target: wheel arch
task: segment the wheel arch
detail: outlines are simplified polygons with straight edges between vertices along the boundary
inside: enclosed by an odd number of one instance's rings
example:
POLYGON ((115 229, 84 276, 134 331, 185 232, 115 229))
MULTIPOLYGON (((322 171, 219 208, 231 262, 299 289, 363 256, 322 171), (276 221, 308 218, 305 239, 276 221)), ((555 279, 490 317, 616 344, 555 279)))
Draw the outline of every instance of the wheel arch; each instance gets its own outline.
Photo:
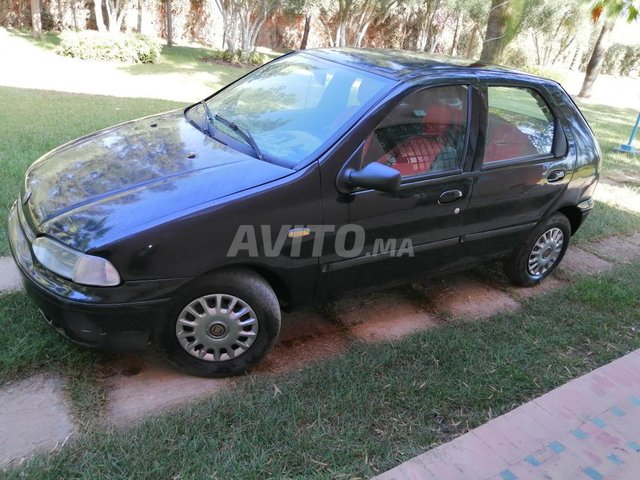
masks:
POLYGON ((571 227, 571 231, 572 237, 577 231, 582 223, 582 213, 578 207, 573 205, 569 205, 558 209, 558 212, 563 214, 569 220, 571 227))
POLYGON ((187 288, 191 285, 198 282, 202 278, 224 271, 249 271, 261 277, 267 282, 274 292, 281 306, 290 303, 291 299, 291 293, 284 279, 277 273, 271 269, 261 265, 247 264, 236 264, 217 267, 203 272, 182 288, 187 288))

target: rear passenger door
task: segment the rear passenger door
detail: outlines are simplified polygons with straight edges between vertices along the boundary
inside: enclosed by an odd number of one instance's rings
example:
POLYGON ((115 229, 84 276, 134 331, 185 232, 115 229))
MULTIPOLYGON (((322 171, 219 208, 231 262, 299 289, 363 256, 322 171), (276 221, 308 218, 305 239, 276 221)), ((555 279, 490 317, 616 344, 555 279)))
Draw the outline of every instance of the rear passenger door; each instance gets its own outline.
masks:
POLYGON ((507 83, 488 78, 483 89, 486 110, 480 130, 484 133, 484 149, 480 148, 474 163, 475 182, 471 199, 464 213, 463 238, 467 251, 476 256, 499 255, 513 249, 546 213, 566 187, 573 172, 576 157, 567 147, 566 134, 557 114, 544 98, 542 90, 525 83, 507 83))

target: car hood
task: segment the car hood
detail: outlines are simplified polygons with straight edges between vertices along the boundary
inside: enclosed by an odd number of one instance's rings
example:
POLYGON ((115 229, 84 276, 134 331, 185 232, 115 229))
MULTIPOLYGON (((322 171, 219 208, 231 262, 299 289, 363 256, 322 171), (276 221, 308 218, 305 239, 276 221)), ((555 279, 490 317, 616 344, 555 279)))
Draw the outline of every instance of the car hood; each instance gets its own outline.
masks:
POLYGON ((110 242, 184 211, 283 177, 290 174, 292 170, 262 161, 229 148, 199 131, 188 122, 180 110, 125 123, 75 140, 56 149, 40 158, 27 172, 22 196, 35 228, 44 233, 55 237, 74 248, 85 251, 110 242))

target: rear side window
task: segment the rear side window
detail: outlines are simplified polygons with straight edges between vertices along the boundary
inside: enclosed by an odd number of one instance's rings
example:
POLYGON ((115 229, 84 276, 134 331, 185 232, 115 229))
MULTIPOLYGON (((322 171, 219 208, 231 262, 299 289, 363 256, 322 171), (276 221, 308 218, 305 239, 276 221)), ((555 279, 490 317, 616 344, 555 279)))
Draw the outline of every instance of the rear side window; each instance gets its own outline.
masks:
POLYGON ((552 153, 554 140, 555 118, 545 102, 537 92, 529 88, 490 86, 488 90, 488 124, 487 139, 483 164, 499 161, 539 155, 548 155, 552 153))

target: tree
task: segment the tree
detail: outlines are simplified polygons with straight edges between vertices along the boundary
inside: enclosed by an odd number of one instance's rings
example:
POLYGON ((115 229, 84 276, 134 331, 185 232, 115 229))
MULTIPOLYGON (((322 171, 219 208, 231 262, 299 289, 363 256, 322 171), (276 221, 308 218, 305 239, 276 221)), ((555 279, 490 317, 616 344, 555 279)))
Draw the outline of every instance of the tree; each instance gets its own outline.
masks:
POLYGON ((578 96, 583 98, 587 98, 591 95, 591 91, 594 83, 601 70, 605 55, 610 45, 610 34, 614 27, 618 18, 622 16, 626 16, 626 20, 630 23, 634 21, 638 18, 640 7, 638 0, 598 0, 593 5, 591 9, 591 14, 593 22, 598 22, 604 12, 604 21, 587 66, 585 78, 580 92, 578 96))
POLYGON ((167 38, 167 46, 173 46, 173 19, 172 2, 171 0, 167 0, 166 9, 166 16, 167 38))
POLYGON ((349 46, 354 46, 358 47, 362 45, 368 29, 374 21, 382 21, 391 14, 394 6, 399 0, 322 0, 319 3, 319 18, 327 32, 329 39, 330 46, 340 47, 349 46))
POLYGON ((117 33, 121 31, 123 21, 132 0, 94 0, 94 9, 97 27, 100 32, 104 32, 108 30, 111 33, 117 33), (105 25, 103 13, 103 6, 105 7, 107 14, 108 27, 105 25))
POLYGON ((42 37, 42 28, 41 11, 40 0, 31 0, 30 4, 31 6, 32 33, 33 37, 39 39, 42 37))
POLYGON ((521 30, 525 19, 530 2, 527 0, 492 0, 488 18, 486 32, 481 55, 481 61, 489 63, 498 63, 506 47, 521 30))
POLYGON ((540 65, 554 64, 569 51, 571 47, 580 43, 581 37, 584 37, 585 30, 586 16, 583 7, 584 0, 565 0, 561 3, 554 0, 533 0, 530 10, 525 20, 525 30, 529 32, 534 42, 536 63, 540 65))
POLYGON ((234 51, 238 48, 246 52, 254 51, 255 49, 257 38, 268 18, 276 14, 281 4, 276 0, 214 0, 216 6, 222 15, 224 32, 223 41, 229 51, 234 51))
POLYGON ((306 49, 307 47, 312 22, 314 17, 318 16, 318 6, 319 0, 288 0, 284 9, 285 14, 297 16, 302 15, 304 16, 304 21, 303 34, 299 49, 306 49))

